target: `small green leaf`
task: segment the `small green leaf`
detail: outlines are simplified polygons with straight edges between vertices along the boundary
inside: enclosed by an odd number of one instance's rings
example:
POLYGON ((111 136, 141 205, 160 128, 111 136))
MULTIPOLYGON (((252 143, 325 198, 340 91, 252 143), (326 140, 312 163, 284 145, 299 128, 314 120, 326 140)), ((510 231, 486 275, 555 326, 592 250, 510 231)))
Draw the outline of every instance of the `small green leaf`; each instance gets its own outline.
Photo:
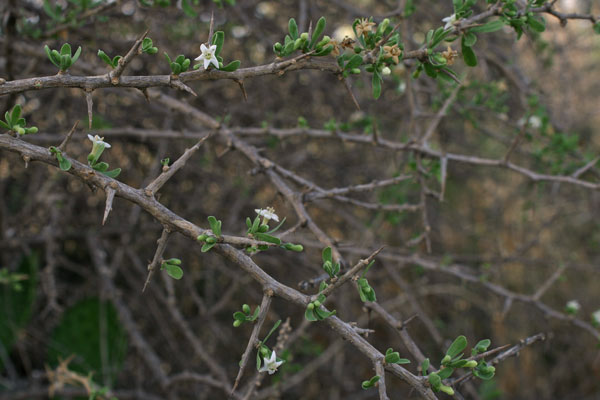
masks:
POLYGON ((278 238, 267 234, 265 233, 255 232, 254 237, 258 240, 276 244, 279 245, 281 244, 281 239, 278 238))
POLYGON ((114 66, 111 60, 105 52, 99 49, 97 55, 108 65, 114 68, 114 66))
POLYGON ((428 374, 428 370, 430 365, 430 361, 429 358, 425 358, 421 364, 421 368, 423 376, 427 376, 428 374))
POLYGON ((220 220, 217 220, 214 216, 210 216, 207 218, 212 231, 217 237, 221 236, 221 226, 222 224, 220 220))
POLYGON ((57 154, 57 157, 59 162, 59 166, 61 170, 66 171, 70 170, 70 169, 72 165, 70 161, 62 156, 57 154))
POLYGON ((451 356, 449 357, 454 358, 456 357, 466 348, 467 344, 467 340, 465 336, 463 335, 459 335, 450 346, 446 352, 446 355, 451 356))
POLYGON ((106 176, 114 179, 114 178, 118 177, 121 172, 121 168, 116 168, 116 169, 109 171, 104 172, 102 173, 106 176))
POLYGON ((204 243, 201 249, 201 252, 207 252, 217 243, 204 243))
POLYGON ((437 373, 433 372, 428 375, 428 380, 433 390, 436 392, 440 391, 441 386, 442 384, 440 376, 437 373))
POLYGON ((372 82, 372 94, 374 99, 378 99, 380 97, 381 93, 381 80, 382 80, 379 74, 380 73, 375 72, 373 73, 372 82))
POLYGON ((60 54, 63 55, 67 55, 71 56, 71 48, 70 44, 66 43, 61 47, 60 54))
POLYGON ((165 268, 167 272, 167 274, 173 278, 178 280, 182 278, 183 274, 183 271, 179 266, 171 264, 165 264, 165 268))
POLYGON ((14 106, 11 113, 11 121, 14 123, 19 120, 19 118, 21 114, 21 108, 20 104, 18 104, 14 106))
POLYGON ((99 162, 94 165, 93 168, 94 169, 100 172, 104 172, 108 169, 109 165, 105 162, 99 162))
POLYGON ((236 60, 232 61, 226 65, 220 68, 219 69, 219 70, 227 72, 232 72, 236 70, 240 67, 241 63, 239 60, 236 60))
POLYGON ((311 50, 318 41, 323 32, 326 25, 326 21, 325 17, 321 17, 318 21, 314 30, 312 36, 309 46, 311 50))
POLYGON ((81 53, 81 48, 80 45, 73 56, 72 55, 71 61, 71 65, 73 65, 78 59, 81 53))
POLYGON ((362 56, 358 54, 354 54, 350 59, 344 67, 344 70, 350 70, 358 67, 362 64, 363 60, 362 56))
POLYGON ((474 356, 478 354, 486 352, 491 343, 490 339, 483 339, 476 344, 472 350, 471 355, 474 356))
POLYGON ((327 247, 323 249, 322 254, 322 258, 323 262, 328 262, 326 261, 333 262, 332 257, 332 251, 331 247, 327 247))
POLYGON ((218 31, 214 33, 212 40, 212 44, 217 46, 215 52, 215 56, 219 56, 222 50, 222 49, 224 42, 224 32, 222 31, 218 31))
POLYGON ((439 370, 438 374, 441 380, 446 379, 451 376, 454 371, 454 368, 448 367, 444 367, 439 370))
POLYGON ((288 23, 288 27, 291 38, 294 40, 298 38, 298 28, 296 22, 294 18, 290 18, 289 22, 288 23))
POLYGON ((9 130, 12 128, 9 125, 2 121, 0 121, 0 127, 4 128, 5 129, 9 130))
POLYGON ((197 15, 196 11, 193 9, 191 3, 190 5, 190 0, 182 0, 181 4, 182 8, 182 9, 187 16, 192 17, 196 17, 197 15))
POLYGON ((473 67, 477 65, 477 58, 472 48, 464 45, 464 39, 463 37, 462 52, 464 61, 467 66, 469 66, 473 67))
MULTIPOLYGON (((315 316, 314 309, 315 308, 308 307, 307 308, 305 312, 305 318, 309 321, 314 322, 318 320, 319 319, 315 316)), ((308 305, 312 305, 312 303, 308 305)), ((314 305, 312 306, 314 307, 314 305)))
POLYGON ((243 313, 239 311, 235 311, 233 315, 234 320, 244 321, 245 323, 246 319, 246 315, 243 313))
POLYGON ((499 20, 494 20, 487 23, 481 26, 469 29, 469 32, 480 33, 489 33, 497 31, 503 28, 504 24, 503 20, 499 20))
POLYGON ((542 17, 538 18, 532 17, 528 17, 527 22, 527 23, 531 29, 535 31, 540 33, 545 31, 545 19, 542 17))
POLYGON ((477 36, 474 33, 468 32, 463 37, 464 46, 471 47, 475 44, 477 40, 477 36))

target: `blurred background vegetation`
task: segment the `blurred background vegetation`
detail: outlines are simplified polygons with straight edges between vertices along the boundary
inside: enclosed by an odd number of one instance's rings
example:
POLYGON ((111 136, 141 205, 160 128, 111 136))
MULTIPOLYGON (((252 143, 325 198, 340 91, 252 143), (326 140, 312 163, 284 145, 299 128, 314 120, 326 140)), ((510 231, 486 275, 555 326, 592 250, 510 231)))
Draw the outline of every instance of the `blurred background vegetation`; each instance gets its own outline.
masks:
MULTIPOLYGON (((512 344, 541 331, 550 335, 547 341, 536 344, 498 366, 494 380, 476 384, 464 393, 468 399, 600 399, 600 356, 597 338, 567 321, 548 318, 536 306, 495 295, 485 287, 406 260, 414 253, 445 267, 457 263, 465 272, 518 293, 532 295, 559 267, 568 267, 540 300, 561 313, 569 299, 582 304, 577 316, 589 322, 591 313, 600 308, 600 192, 558 182, 535 182, 506 169, 448 162, 443 201, 428 195, 426 201, 431 253, 423 241, 411 241, 425 232, 422 212, 370 210, 324 198, 306 205, 312 217, 339 245, 340 251, 353 263, 376 246, 387 245, 386 253, 368 273, 380 303, 400 320, 419 315, 408 328, 425 354, 438 363, 449 341, 463 333, 471 343, 490 337, 493 346, 512 344)), ((136 206, 117 198, 106 226, 101 226, 105 194, 53 167, 32 162, 28 167, 15 155, 0 151, 0 267, 27 277, 13 284, 0 283, 0 399, 45 398, 49 384, 43 373, 74 354, 70 368, 115 391, 118 398, 191 398, 226 398, 223 392, 197 382, 172 386, 167 397, 135 349, 99 279, 90 248, 101 251, 139 331, 162 360, 160 367, 169 375, 183 371, 207 372, 207 365, 195 355, 167 308, 169 286, 160 276, 143 295, 141 291, 162 227, 136 206)), ((480 36, 475 48, 480 65, 467 69, 459 58, 453 67, 463 82, 432 140, 437 151, 501 159, 528 119, 524 137, 510 160, 539 173, 570 175, 598 156, 600 36, 594 34, 588 21, 570 21, 564 27, 547 15, 544 33, 527 32, 519 41, 509 29, 480 36)), ((0 77, 9 80, 51 75, 57 72, 43 52, 44 43, 55 49, 65 42, 84 51, 70 72, 75 75, 106 74, 107 66, 95 55, 100 48, 110 56, 126 53, 135 39, 148 27, 159 54, 137 56, 124 73, 128 75, 170 74, 163 52, 195 58, 208 34, 211 11, 215 13, 215 28, 225 32, 225 59, 240 59, 244 68, 273 62, 272 44, 283 39, 289 18, 295 17, 301 29, 325 15, 328 35, 342 39, 355 18, 373 16, 377 21, 402 15, 404 1, 245 0, 219 7, 213 2, 155 0, 155 4, 124 0, 114 2, 7 0, 2 6, 4 15, 0 43, 0 77), (106 7, 101 12, 86 16, 95 7, 106 7)), ((336 76, 313 69, 245 80, 247 102, 235 82, 224 80, 190 82, 198 97, 171 89, 160 89, 233 127, 278 128, 305 127, 380 136, 396 142, 406 142, 427 125, 455 90, 455 85, 422 76, 412 80, 410 65, 400 64, 385 79, 381 99, 372 100, 369 75, 352 77, 352 86, 361 108, 359 112, 336 76)), ((254 218, 254 209, 272 206, 287 219, 284 230, 298 222, 293 209, 251 162, 211 139, 163 189, 159 200, 174 212, 203 227, 209 214, 222 219, 224 233, 244 236, 246 217, 254 218)), ((184 279, 174 283, 177 305, 191 329, 233 381, 251 327, 232 328, 232 315, 244 302, 256 307, 262 296, 260 287, 233 265, 176 234, 170 239, 166 255, 183 259, 184 279)), ((137 89, 109 88, 94 91, 93 131, 113 145, 104 158, 123 169, 119 181, 141 188, 159 173, 161 158, 176 159, 203 129, 198 123, 145 98, 137 89)), ((375 391, 362 391, 359 383, 373 375, 371 365, 350 346, 341 344, 309 372, 307 380, 280 393, 267 390, 306 368, 339 340, 334 333, 319 324, 303 325, 303 311, 275 298, 267 324, 290 317, 293 330, 304 327, 282 356, 287 360, 278 374, 264 380, 256 398, 314 399, 378 398, 375 391)), ((274 162, 325 188, 355 185, 418 171, 415 154, 336 140, 257 134, 243 137, 274 162)), ((87 127, 85 94, 79 89, 59 88, 0 97, 3 112, 18 103, 40 132, 23 139, 44 146, 57 145, 76 120, 87 127)), ((306 247, 302 254, 274 250, 256 255, 254 261, 275 278, 293 287, 320 274, 320 245, 307 229, 298 229, 290 238, 306 247)), ((381 350, 391 346, 409 359, 394 331, 364 309, 352 287, 331 302, 341 318, 375 330, 368 340, 381 350)), ((400 29, 408 48, 417 49, 429 29, 436 29, 452 11, 452 2, 422 0, 400 29)), ((423 182, 413 179, 352 197, 386 205, 419 204, 423 182)), ((441 191, 441 168, 439 159, 423 159, 424 182, 435 191, 441 191)), ((562 11, 600 14, 600 5, 590 0, 560 0, 557 4, 562 11)), ((90 145, 81 128, 70 143, 68 154, 83 161, 90 145)), ((387 379, 389 398, 417 397, 399 380, 387 379)), ((580 177, 598 183, 600 169, 596 165, 580 177)), ((71 397, 82 393, 68 391, 60 396, 71 397)), ((416 374, 417 363, 408 366, 416 374)))

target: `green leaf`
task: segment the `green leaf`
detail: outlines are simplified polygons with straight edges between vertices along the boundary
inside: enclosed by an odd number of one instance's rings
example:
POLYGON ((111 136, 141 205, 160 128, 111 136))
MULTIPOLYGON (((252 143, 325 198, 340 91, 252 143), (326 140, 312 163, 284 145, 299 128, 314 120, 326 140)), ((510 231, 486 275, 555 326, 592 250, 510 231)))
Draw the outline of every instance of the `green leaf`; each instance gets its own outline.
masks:
POLYGON ((5 129, 9 130, 12 128, 9 125, 2 121, 0 121, 0 127, 4 128, 5 129))
POLYGON ((75 63, 78 59, 81 53, 81 47, 79 46, 77 50, 73 56, 72 55, 71 61, 71 65, 75 63))
POLYGON ((167 272, 168 275, 174 279, 178 280, 182 278, 183 274, 183 270, 179 266, 167 263, 166 265, 165 263, 165 268, 167 272))
POLYGON ((358 67, 362 64, 363 60, 363 59, 361 55, 355 54, 350 59, 346 65, 344 66, 344 70, 350 70, 358 67))
POLYGON ((121 173, 121 168, 116 168, 116 169, 109 171, 103 172, 104 175, 114 179, 115 178, 121 173))
POLYGON ((65 43, 61 48, 60 53, 62 55, 67 55, 71 56, 71 47, 69 43, 65 43))
POLYGON ((164 52, 164 55, 167 60, 169 64, 170 66, 172 62, 172 61, 167 52, 164 52))
POLYGON ((99 49, 97 55, 108 65, 114 68, 114 66, 111 60, 105 52, 99 49))
POLYGON ((260 306, 257 306, 255 309, 255 310, 252 316, 251 315, 251 319, 252 321, 256 320, 259 314, 260 310, 260 306))
POLYGON ((491 343, 490 339, 484 339, 480 341, 476 344, 476 345, 472 350, 471 355, 474 356, 478 354, 486 352, 491 343))
POLYGON ((323 249, 322 254, 322 258, 323 262, 324 262, 328 261, 333 262, 332 257, 332 251, 331 247, 327 247, 323 249))
POLYGON ((376 72, 373 73, 372 82, 372 91, 373 97, 374 99, 378 99, 380 97, 381 93, 381 79, 380 75, 376 72))
POLYGON ((473 67, 477 65, 477 58, 474 52, 471 47, 465 46, 464 42, 464 38, 463 36, 462 47, 462 52, 464 61, 467 66, 469 66, 473 67))
POLYGON ((449 357, 454 358, 456 357, 466 348, 467 344, 467 340, 465 336, 463 335, 459 335, 450 346, 446 352, 446 355, 451 356, 449 357))
POLYGON ((471 47, 475 44, 477 40, 477 36, 473 33, 469 32, 463 36, 463 42, 464 46, 471 47))
POLYGON ((542 17, 538 18, 532 17, 528 17, 527 22, 527 23, 531 29, 535 31, 540 33, 545 31, 545 19, 542 17))
POLYGON ((224 42, 224 32, 222 31, 218 31, 214 33, 212 40, 212 44, 217 46, 215 52, 215 56, 219 56, 220 53, 222 49, 224 42))
POLYGON ((240 67, 241 63, 239 60, 235 60, 220 68, 219 69, 219 70, 227 72, 232 72, 236 70, 240 67))
POLYGON ((442 384, 440 376, 437 373, 433 372, 428 375, 428 380, 432 388, 437 393, 440 389, 442 384))
POLYGON ((217 243, 204 243, 201 249, 201 252, 207 252, 217 243))
POLYGON ((279 245, 281 244, 281 239, 278 238, 267 234, 265 233, 256 232, 255 234, 254 232, 254 237, 258 240, 276 244, 279 245))
POLYGON ((318 319, 315 315, 314 310, 313 308, 307 307, 307 308, 305 312, 305 318, 309 321, 314 322, 318 320, 318 319))
POLYGON ((600 34, 600 21, 596 22, 593 26, 593 30, 594 30, 596 34, 600 34))
POLYGON ((489 22, 481 26, 469 29, 469 32, 480 33, 488 33, 497 31, 503 28, 504 24, 503 20, 498 19, 489 22))
POLYGON ((170 65, 173 75, 178 75, 181 71, 181 65, 177 63, 173 62, 170 65))
POLYGON ((258 215, 254 220, 251 228, 250 233, 254 233, 258 231, 260 224, 260 218, 258 215))
POLYGON ((71 59, 70 55, 61 55, 60 68, 63 71, 65 71, 70 67, 71 63, 71 59))
POLYGON ((233 313, 233 317, 236 321, 237 320, 245 322, 246 320, 246 315, 243 313, 239 311, 237 311, 233 313))
POLYGON ((100 172, 104 172, 108 169, 109 165, 105 162, 99 162, 93 166, 93 170, 94 169, 100 172))
POLYGON ((296 22, 294 18, 290 18, 289 22, 288 23, 288 27, 291 38, 294 40, 298 38, 298 28, 296 22))
POLYGON ((119 60, 123 57, 119 55, 115 55, 117 56, 113 57, 112 61, 112 65, 115 69, 116 67, 117 66, 119 61, 119 60))
POLYGON ((61 170, 66 171, 70 170, 70 169, 72 165, 70 161, 62 156, 57 154, 57 157, 59 162, 59 166, 61 170))
POLYGON ((421 368, 423 376, 425 376, 428 374, 428 370, 430 365, 430 361, 429 358, 425 358, 421 364, 421 368))
POLYGON ((246 219, 246 224, 248 229, 250 229, 252 225, 252 221, 248 216, 246 219))
POLYGON ((13 124, 17 121, 18 121, 21 114, 21 108, 20 104, 18 104, 14 106, 11 113, 11 122, 13 122, 13 124))
POLYGON ((309 44, 309 48, 313 48, 314 46, 318 41, 324 30, 326 24, 326 20, 325 17, 321 17, 318 21, 316 25, 315 29, 313 32, 311 40, 309 44))
POLYGON ((220 220, 217 220, 214 216, 210 216, 207 218, 212 231, 217 237, 221 236, 221 226, 222 224, 220 220))
POLYGON ((50 60, 56 67, 60 68, 59 61, 60 63, 59 59, 57 62, 54 55, 50 49, 48 45, 45 45, 44 49, 47 55, 50 60))
POLYGON ((444 367, 439 370, 438 375, 442 380, 445 379, 446 379, 451 376, 454 371, 454 368, 448 367, 444 367))

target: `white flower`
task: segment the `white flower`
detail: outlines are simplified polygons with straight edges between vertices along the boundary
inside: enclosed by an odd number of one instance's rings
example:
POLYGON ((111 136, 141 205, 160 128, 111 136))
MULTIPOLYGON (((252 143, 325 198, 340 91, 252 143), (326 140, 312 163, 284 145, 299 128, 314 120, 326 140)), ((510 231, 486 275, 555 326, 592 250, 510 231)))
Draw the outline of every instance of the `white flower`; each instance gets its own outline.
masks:
POLYGON ((595 326, 600 326, 600 309, 592 313, 592 321, 595 326))
POLYGON ((92 141, 94 146, 101 145, 102 145, 106 148, 110 148, 112 146, 108 143, 103 141, 104 139, 103 137, 99 137, 98 135, 93 136, 89 134, 87 135, 89 140, 92 141))
POLYGON ((281 360, 283 361, 277 361, 276 359, 276 355, 275 351, 272 351, 271 356, 268 360, 265 356, 265 358, 263 358, 264 364, 259 370, 259 372, 267 372, 271 375, 275 373, 280 365, 285 361, 281 360))
POLYGON ((574 314, 578 312, 581 307, 579 302, 576 300, 570 300, 572 301, 568 301, 566 305, 566 311, 570 314, 574 314))
POLYGON ((205 44, 201 44, 200 48, 201 54, 194 60, 199 61, 203 61, 203 65, 205 70, 206 70, 212 62, 216 69, 219 69, 219 64, 217 59, 215 53, 217 46, 215 45, 210 45, 208 48, 205 44))
POLYGON ((525 125, 527 123, 528 126, 534 129, 540 129, 542 125, 542 121, 540 117, 533 115, 535 116, 531 116, 527 119, 525 119, 525 117, 522 118, 517 121, 518 126, 521 127, 525 125))
POLYGON ((452 28, 454 28, 454 23, 457 21, 456 14, 453 14, 450 16, 442 19, 442 21, 446 23, 444 27, 444 30, 452 28))
POLYGON ((269 220, 273 220, 277 222, 279 222, 279 218, 275 212, 274 208, 270 207, 265 208, 267 209, 255 209, 255 211, 258 215, 263 217, 263 224, 267 224, 269 220))
POLYGON ((383 76, 384 75, 390 75, 391 71, 389 67, 387 67, 387 66, 383 68, 381 72, 383 76))

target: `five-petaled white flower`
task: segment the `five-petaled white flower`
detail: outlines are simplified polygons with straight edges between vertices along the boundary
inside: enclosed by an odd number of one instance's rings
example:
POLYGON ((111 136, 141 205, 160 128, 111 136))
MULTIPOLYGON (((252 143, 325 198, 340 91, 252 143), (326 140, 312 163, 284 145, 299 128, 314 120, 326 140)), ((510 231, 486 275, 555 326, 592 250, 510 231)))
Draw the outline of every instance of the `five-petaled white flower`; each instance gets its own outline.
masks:
POLYGON ((273 220, 277 222, 279 222, 279 218, 275 212, 274 208, 270 207, 265 208, 267 209, 255 209, 255 211, 258 215, 263 217, 263 224, 267 224, 269 220, 273 220))
POLYGON ((566 305, 566 309, 568 313, 573 314, 577 313, 581 307, 579 302, 576 300, 569 300, 566 305))
POLYGON ((275 373, 280 365, 285 361, 281 360, 283 361, 277 361, 276 359, 276 355, 275 351, 272 351, 271 356, 268 360, 265 356, 265 358, 263 358, 264 364, 259 370, 259 372, 267 372, 271 375, 275 373))
POLYGON ((89 134, 87 135, 89 140, 92 141, 94 146, 101 145, 102 145, 106 148, 110 148, 111 146, 109 143, 105 142, 104 143, 104 138, 97 135, 93 136, 89 134))
POLYGON ((454 23, 457 21, 456 14, 453 14, 450 16, 442 19, 442 21, 446 23, 444 27, 444 30, 451 28, 454 28, 454 23))
POLYGON ((215 45, 211 45, 207 47, 204 43, 200 45, 201 54, 194 60, 199 61, 203 61, 204 69, 207 69, 212 62, 216 69, 219 69, 219 64, 217 59, 215 53, 217 46, 215 45))

